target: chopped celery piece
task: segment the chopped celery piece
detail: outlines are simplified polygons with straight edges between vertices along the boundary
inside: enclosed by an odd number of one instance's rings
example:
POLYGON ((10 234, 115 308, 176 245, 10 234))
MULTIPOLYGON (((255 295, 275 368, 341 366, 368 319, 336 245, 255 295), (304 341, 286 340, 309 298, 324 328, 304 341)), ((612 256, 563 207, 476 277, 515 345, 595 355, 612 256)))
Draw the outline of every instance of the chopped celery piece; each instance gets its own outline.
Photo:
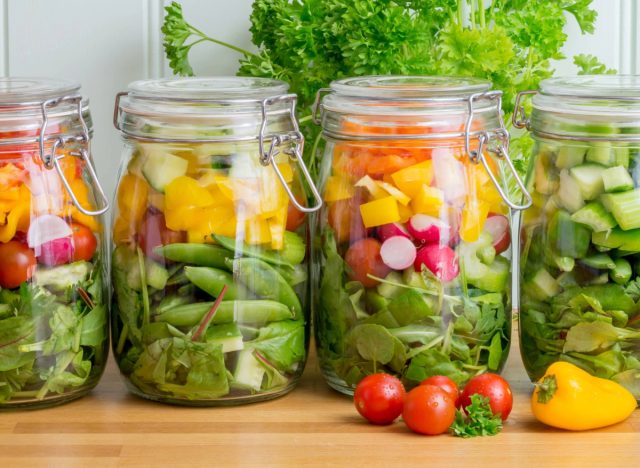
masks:
POLYGON ((588 204, 573 214, 570 218, 574 221, 588 226, 595 232, 607 231, 615 227, 617 224, 614 218, 604 207, 600 202, 595 201, 588 204))
POLYGON ((558 199, 563 207, 572 213, 577 211, 584 206, 583 196, 581 192, 581 187, 576 180, 569 173, 565 168, 560 174, 560 185, 557 194, 558 199))
POLYGON ((585 200, 593 200, 604 191, 604 186, 602 178, 602 172, 605 167, 595 164, 584 164, 570 169, 570 173, 576 181, 580 188, 582 195, 585 200))
POLYGON ((628 282, 632 275, 632 270, 629 261, 623 258, 619 258, 615 260, 615 266, 609 273, 610 278, 616 283, 620 284, 624 284, 628 282))
POLYGON ((615 154, 612 147, 610 142, 604 141, 596 141, 591 143, 591 145, 588 149, 586 155, 586 160, 590 162, 601 164, 605 166, 611 166, 616 164, 615 158, 615 154))
POLYGON ((558 151, 555 163, 557 167, 562 169, 569 168, 582 164, 584 160, 587 149, 586 147, 570 146, 562 146, 558 151))
POLYGON ((576 258, 582 258, 586 256, 591 239, 591 232, 586 226, 572 221, 571 217, 568 212, 559 209, 552 217, 548 226, 548 238, 551 246, 559 256, 566 256, 576 258))
POLYGON ((557 295, 563 290, 555 278, 553 278, 549 272, 542 267, 530 280, 526 282, 524 286, 527 292, 533 297, 539 300, 544 301, 548 300, 557 295))
POLYGON ((265 367, 257 360, 252 351, 252 349, 244 349, 238 354, 236 368, 234 373, 233 386, 238 388, 259 391, 261 387, 263 378, 266 371, 265 367))
POLYGON ((617 193, 605 194, 601 196, 601 200, 605 208, 610 211, 620 226, 624 230, 628 230, 640 228, 640 189, 617 193))
POLYGON ((614 149, 614 154, 615 164, 624 167, 625 169, 629 167, 630 157, 630 151, 628 147, 618 147, 614 149))
POLYGON ((615 228, 610 231, 594 232, 592 236, 592 241, 594 245, 606 248, 615 249, 625 252, 640 252, 640 229, 624 231, 619 228, 615 228))
POLYGON ((602 173, 602 177, 604 184, 604 190, 607 192, 619 192, 631 190, 634 188, 633 180, 626 169, 622 166, 616 166, 604 170, 602 173))
POLYGON ((598 253, 585 258, 581 259, 581 263, 593 268, 600 269, 612 269, 615 267, 615 263, 609 255, 605 253, 598 253))
POLYGON ((554 267, 559 269, 564 272, 572 271, 575 265, 575 259, 572 257, 562 256, 558 256, 552 249, 547 247, 545 250, 545 260, 547 264, 554 267))

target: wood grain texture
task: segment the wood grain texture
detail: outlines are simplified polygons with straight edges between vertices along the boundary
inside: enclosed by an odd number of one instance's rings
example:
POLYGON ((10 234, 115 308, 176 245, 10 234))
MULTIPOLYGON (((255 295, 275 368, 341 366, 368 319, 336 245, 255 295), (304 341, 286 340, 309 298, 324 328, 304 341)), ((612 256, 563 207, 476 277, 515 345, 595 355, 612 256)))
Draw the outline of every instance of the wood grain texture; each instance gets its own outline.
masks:
POLYGON ((547 428, 534 420, 529 409, 529 395, 532 388, 523 370, 517 352, 512 352, 505 373, 515 392, 514 410, 502 433, 496 436, 463 440, 448 435, 429 437, 414 435, 400 422, 387 427, 376 427, 363 422, 354 410, 350 399, 331 390, 324 383, 312 358, 298 388, 290 394, 274 401, 232 408, 189 408, 169 406, 146 401, 127 394, 114 363, 110 362, 102 382, 90 396, 60 407, 37 411, 7 412, 0 414, 0 466, 127 467, 162 466, 355 466, 549 466, 588 467, 637 466, 640 459, 640 411, 623 423, 596 431, 573 433, 547 428))

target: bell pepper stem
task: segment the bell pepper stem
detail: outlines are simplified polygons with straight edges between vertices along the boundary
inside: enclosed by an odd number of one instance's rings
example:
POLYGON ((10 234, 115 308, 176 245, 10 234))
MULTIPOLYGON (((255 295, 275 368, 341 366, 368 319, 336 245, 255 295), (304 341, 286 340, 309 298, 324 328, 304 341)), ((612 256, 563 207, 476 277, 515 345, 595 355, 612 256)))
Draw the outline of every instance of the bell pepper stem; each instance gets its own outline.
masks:
POLYGON ((552 399, 555 394, 557 390, 557 381, 555 375, 551 374, 546 376, 539 382, 534 385, 538 389, 537 398, 537 402, 544 404, 548 402, 552 399))

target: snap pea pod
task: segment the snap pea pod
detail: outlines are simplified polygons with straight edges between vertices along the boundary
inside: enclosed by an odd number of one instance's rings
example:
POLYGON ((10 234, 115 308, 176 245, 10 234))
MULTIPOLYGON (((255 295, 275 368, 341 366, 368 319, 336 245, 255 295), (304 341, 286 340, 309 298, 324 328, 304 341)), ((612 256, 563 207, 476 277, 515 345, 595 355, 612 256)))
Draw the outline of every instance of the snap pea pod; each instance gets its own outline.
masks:
POLYGON ((184 268, 186 276, 193 284, 213 297, 217 297, 225 284, 227 287, 227 291, 223 300, 228 300, 243 299, 249 297, 249 293, 242 285, 237 283, 229 272, 215 268, 205 267, 190 267, 188 266, 184 268))
POLYGON ((236 253, 236 256, 244 255, 246 256, 260 259, 270 264, 283 266, 287 268, 292 268, 291 264, 287 259, 283 251, 272 251, 259 246, 249 245, 237 243, 235 239, 223 236, 214 235, 214 239, 221 245, 230 251, 236 253))
MULTIPOLYGON (((294 318, 294 313, 285 304, 269 300, 237 300, 233 301, 223 301, 218 308, 211 322, 212 324, 237 323, 262 325, 272 322, 294 318)), ((177 327, 191 327, 197 325, 212 306, 214 302, 206 302, 179 306, 163 311, 154 316, 155 322, 164 322, 177 327)))
POLYGON ((233 264, 234 275, 241 282, 246 285, 248 289, 263 299, 268 299, 280 302, 293 310, 297 319, 302 318, 302 307, 299 299, 295 292, 286 280, 271 266, 267 263, 259 259, 247 257, 233 260, 228 262, 233 264))
POLYGON ((225 261, 234 255, 223 247, 207 244, 183 243, 175 243, 158 247, 153 251, 158 255, 160 255, 169 260, 193 265, 211 267, 225 269, 226 265, 225 261))

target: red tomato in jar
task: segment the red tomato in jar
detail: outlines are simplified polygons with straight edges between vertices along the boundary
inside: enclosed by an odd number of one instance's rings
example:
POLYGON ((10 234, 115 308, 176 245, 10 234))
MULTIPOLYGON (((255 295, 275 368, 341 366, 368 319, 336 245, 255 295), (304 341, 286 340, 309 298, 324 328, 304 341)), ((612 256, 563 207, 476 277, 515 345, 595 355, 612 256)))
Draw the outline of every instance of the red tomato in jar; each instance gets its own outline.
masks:
POLYGON ((17 288, 24 282, 29 280, 32 276, 35 270, 36 264, 36 258, 34 252, 24 244, 17 241, 13 240, 6 243, 0 243, 0 287, 10 289, 17 288))
POLYGON ((422 381, 419 385, 431 385, 436 386, 441 388, 450 394, 454 400, 456 407, 459 407, 459 390, 456 384, 453 380, 446 376, 440 375, 436 375, 427 378, 422 381))
MULTIPOLYGON (((296 231, 303 223, 307 214, 297 209, 293 203, 290 200, 288 206, 286 229, 288 231, 296 231)), ((306 206, 306 202, 302 196, 295 195, 296 200, 303 206, 306 206)))
POLYGON ((70 226, 72 231, 73 247, 73 261, 90 261, 93 257, 97 248, 97 239, 91 230, 87 227, 78 223, 71 223, 70 226))
POLYGON ((361 192, 357 192, 355 196, 351 198, 337 201, 331 204, 328 209, 328 220, 329 224, 334 230, 337 243, 343 243, 347 242, 352 243, 361 239, 367 236, 367 232, 362 219, 360 211, 360 205, 365 203, 365 199, 361 192))
POLYGON ((402 416, 407 426, 413 431, 420 434, 433 435, 441 434, 447 431, 455 419, 455 413, 456 409, 454 399, 448 392, 441 388, 433 385, 420 385, 412 390, 406 395, 403 409, 402 416))
POLYGON ((460 406, 464 409, 471 404, 470 396, 474 394, 479 394, 489 399, 490 406, 494 415, 500 414, 503 421, 507 419, 512 409, 513 403, 513 398, 511 389, 507 381, 499 375, 491 373, 486 373, 474 377, 467 383, 460 397, 460 406))
POLYGON ((366 377, 360 381, 355 390, 354 395, 354 403, 358 412, 371 423, 381 425, 391 424, 402 412, 405 394, 405 390, 403 385, 399 379, 391 375, 382 373, 378 373, 366 377))
POLYGON ((154 249, 160 246, 176 243, 184 242, 185 238, 184 232, 171 230, 166 227, 165 216, 161 213, 156 213, 148 212, 142 222, 138 235, 138 244, 146 256, 160 262, 164 262, 164 258, 154 253, 154 249))
POLYGON ((383 261, 380 254, 381 244, 379 241, 373 238, 366 238, 356 242, 350 246, 345 255, 345 260, 350 268, 349 276, 351 280, 358 281, 362 283, 365 288, 377 286, 378 281, 369 277, 369 274, 383 279, 391 270, 383 261))

